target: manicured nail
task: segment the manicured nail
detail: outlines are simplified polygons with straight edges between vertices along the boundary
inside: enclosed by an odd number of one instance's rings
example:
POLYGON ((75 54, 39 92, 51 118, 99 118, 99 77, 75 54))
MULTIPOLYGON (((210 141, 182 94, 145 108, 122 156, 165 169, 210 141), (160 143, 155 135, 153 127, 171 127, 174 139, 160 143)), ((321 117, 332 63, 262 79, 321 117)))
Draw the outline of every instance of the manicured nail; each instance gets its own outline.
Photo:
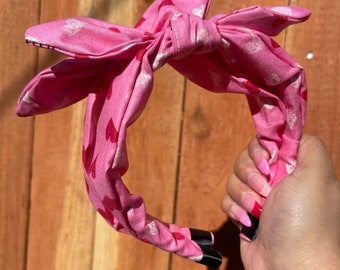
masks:
POLYGON ((259 203, 255 201, 254 207, 253 208, 251 212, 251 215, 252 213, 255 217, 260 218, 262 211, 262 207, 259 203))
POLYGON ((251 242, 249 241, 255 240, 257 236, 259 223, 259 219, 250 214, 249 216, 251 220, 252 224, 252 226, 250 227, 242 227, 241 231, 240 232, 240 237, 245 240, 251 242))
POLYGON ((240 238, 242 238, 244 240, 248 242, 252 242, 253 241, 242 233, 239 234, 240 238))
POLYGON ((233 204, 230 209, 231 213, 235 220, 237 220, 243 225, 247 227, 250 227, 252 223, 246 211, 237 205, 235 204, 233 204))
POLYGON ((269 194, 272 189, 268 183, 266 178, 261 175, 257 173, 253 173, 249 175, 247 180, 250 187, 253 188, 253 189, 264 197, 266 198, 269 194))
POLYGON ((245 226, 249 227, 251 226, 251 222, 247 214, 246 213, 242 215, 239 219, 240 222, 245 226))
POLYGON ((254 161, 257 167, 261 173, 265 175, 269 175, 270 173, 270 169, 269 162, 264 158, 260 149, 256 149, 253 153, 253 155, 254 161))
POLYGON ((245 209, 246 210, 254 216, 258 218, 260 218, 260 217, 262 210, 262 206, 254 199, 249 195, 244 195, 241 199, 242 203, 242 207, 243 205, 245 209))

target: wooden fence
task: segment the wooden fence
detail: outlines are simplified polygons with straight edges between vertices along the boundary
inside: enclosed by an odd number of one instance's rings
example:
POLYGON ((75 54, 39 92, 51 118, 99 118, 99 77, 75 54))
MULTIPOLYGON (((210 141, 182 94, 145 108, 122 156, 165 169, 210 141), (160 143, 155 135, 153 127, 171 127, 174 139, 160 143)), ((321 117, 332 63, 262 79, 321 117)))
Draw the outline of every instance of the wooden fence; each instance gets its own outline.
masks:
MULTIPOLYGON (((129 236, 116 233, 94 211, 88 200, 81 167, 81 143, 84 102, 46 115, 28 118, 18 118, 15 114, 16 101, 22 88, 38 71, 60 59, 60 55, 44 50, 39 50, 25 44, 24 31, 28 27, 42 22, 79 15, 88 16, 130 26, 135 24, 152 0, 24 0, 9 0, 0 2, 0 121, 0 270, 43 270, 58 269, 62 270, 147 269, 207 269, 206 267, 177 257, 140 242, 129 236)), ((156 72, 154 91, 142 116, 129 130, 128 139, 130 168, 124 180, 132 192, 141 194, 145 199, 149 212, 163 220, 193 227, 216 231, 217 243, 225 258, 221 269, 242 269, 238 252, 238 232, 219 209, 220 201, 225 191, 226 180, 232 169, 233 161, 255 133, 244 96, 212 94, 191 83, 167 66, 156 72)), ((309 104, 305 132, 320 136, 326 143, 331 153, 334 164, 340 165, 340 150, 338 139, 340 135, 340 90, 339 47, 340 27, 339 22, 340 0, 316 0, 213 0, 210 14, 226 12, 252 5, 299 5, 309 8, 314 13, 308 22, 291 27, 277 38, 278 42, 286 48, 306 70, 309 88, 309 104)), ((340 166, 336 168, 339 176, 340 166)))

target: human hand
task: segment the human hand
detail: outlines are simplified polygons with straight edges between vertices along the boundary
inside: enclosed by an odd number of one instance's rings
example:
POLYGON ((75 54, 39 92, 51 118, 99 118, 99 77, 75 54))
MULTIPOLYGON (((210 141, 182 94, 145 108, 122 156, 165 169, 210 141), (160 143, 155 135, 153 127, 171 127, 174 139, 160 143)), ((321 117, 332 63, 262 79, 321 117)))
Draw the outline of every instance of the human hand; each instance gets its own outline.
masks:
POLYGON ((241 255, 245 268, 253 270, 259 269, 263 270, 288 269, 339 269, 340 265, 340 183, 336 178, 329 155, 323 143, 315 137, 304 135, 300 143, 298 155, 297 166, 293 173, 282 180, 272 189, 267 185, 265 174, 268 174, 268 154, 259 144, 256 138, 251 141, 248 147, 237 159, 234 166, 234 173, 230 177, 227 184, 227 193, 222 201, 222 210, 239 226, 249 225, 248 211, 256 216, 261 215, 257 238, 252 242, 241 240, 241 255))

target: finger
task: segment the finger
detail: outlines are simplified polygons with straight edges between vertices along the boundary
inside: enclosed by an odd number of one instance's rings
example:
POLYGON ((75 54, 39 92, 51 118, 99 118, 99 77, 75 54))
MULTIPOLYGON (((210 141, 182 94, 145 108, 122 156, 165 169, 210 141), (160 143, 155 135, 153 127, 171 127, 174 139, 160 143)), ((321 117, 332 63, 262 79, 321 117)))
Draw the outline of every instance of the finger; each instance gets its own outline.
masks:
POLYGON ((221 208, 224 213, 229 216, 230 219, 235 223, 237 227, 241 230, 242 226, 250 227, 251 225, 251 221, 248 215, 248 213, 233 201, 230 196, 226 195, 225 195, 221 203, 221 208))
POLYGON ((248 146, 248 153, 253 160, 256 166, 261 173, 265 175, 269 175, 270 173, 270 168, 268 160, 269 160, 269 155, 267 151, 260 145, 258 140, 255 136, 250 142, 248 146))
POLYGON ((271 188, 269 185, 265 176, 259 172, 250 156, 249 155, 248 151, 244 151, 236 160, 234 164, 234 172, 237 177, 246 185, 250 187, 255 191, 264 197, 268 196, 271 190, 271 188))
POLYGON ((262 199, 260 195, 258 194, 247 185, 242 182, 235 174, 232 174, 229 179, 227 183, 227 192, 229 196, 232 200, 246 211, 250 213, 256 217, 259 218, 262 211, 262 199))

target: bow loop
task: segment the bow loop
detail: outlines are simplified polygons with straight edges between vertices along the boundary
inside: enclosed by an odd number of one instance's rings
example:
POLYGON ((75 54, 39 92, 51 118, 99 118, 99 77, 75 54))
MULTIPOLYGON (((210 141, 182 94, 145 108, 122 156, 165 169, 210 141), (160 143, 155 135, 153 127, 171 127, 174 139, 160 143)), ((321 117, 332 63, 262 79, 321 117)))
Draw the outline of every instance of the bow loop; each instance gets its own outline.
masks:
POLYGON ((98 61, 94 63, 88 59, 76 59, 68 58, 44 70, 34 77, 24 89, 21 94, 17 108, 17 114, 21 116, 28 116, 45 113, 60 109, 75 103, 86 97, 98 87, 104 80, 104 75, 108 67, 108 63, 103 61, 98 61))
POLYGON ((238 10, 224 16, 220 16, 216 19, 220 29, 227 28, 225 29, 238 28, 244 28, 249 30, 253 30, 264 33, 269 36, 275 36, 279 34, 282 30, 293 24, 300 23, 307 20, 311 14, 310 11, 304 8, 295 6, 277 7, 269 7, 253 6, 238 10))
POLYGON ((211 52, 217 48, 222 42, 222 38, 218 30, 216 25, 213 21, 209 20, 203 20, 197 16, 193 16, 188 14, 176 14, 171 18, 172 40, 175 51, 175 58, 182 58, 190 54, 195 53, 193 54, 200 53, 199 54, 211 52))
POLYGON ((143 16, 136 25, 135 27, 141 30, 147 31, 153 33, 163 30, 168 27, 169 20, 171 19, 174 14, 190 14, 196 16, 200 18, 204 18, 208 11, 210 4, 211 0, 194 0, 186 1, 184 5, 182 0, 163 0, 159 1, 154 1, 152 5, 147 9, 143 16))
POLYGON ((141 48, 150 42, 144 38, 145 32, 134 28, 117 25, 91 18, 83 17, 74 17, 45 23, 31 27, 25 33, 26 43, 48 49, 52 49, 74 58, 109 59, 114 59, 117 61, 123 59, 132 59, 141 48))

